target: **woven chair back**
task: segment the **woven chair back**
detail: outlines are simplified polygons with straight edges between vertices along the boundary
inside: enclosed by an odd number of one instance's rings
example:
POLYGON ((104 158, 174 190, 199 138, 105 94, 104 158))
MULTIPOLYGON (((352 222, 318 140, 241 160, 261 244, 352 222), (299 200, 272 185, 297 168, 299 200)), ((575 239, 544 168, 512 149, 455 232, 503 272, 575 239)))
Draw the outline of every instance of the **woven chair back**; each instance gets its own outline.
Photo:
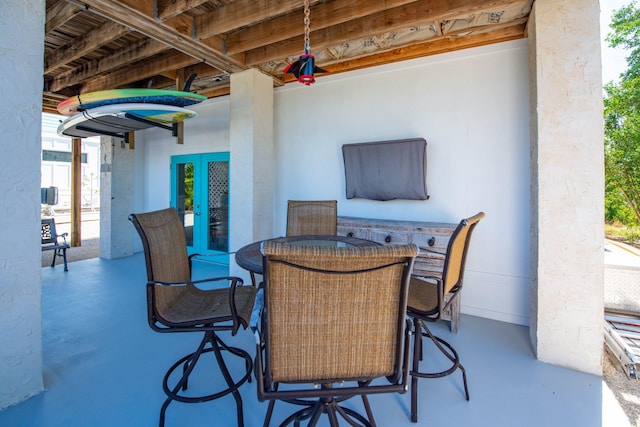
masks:
POLYGON ((485 215, 483 211, 473 216, 460 222, 449 241, 448 247, 443 270, 444 294, 448 293, 462 282, 466 259, 466 256, 472 232, 476 225, 485 215))
MULTIPOLYGON (((147 269, 148 282, 170 282, 174 283, 187 282, 191 279, 191 271, 186 246, 186 239, 183 224, 174 208, 169 208, 161 210, 132 215, 132 220, 142 239, 147 269)), ((175 302, 183 297, 188 290, 188 286, 170 286, 154 285, 154 298, 155 310, 161 315, 169 318, 175 302)))
POLYGON ((413 261, 418 252, 415 245, 395 245, 371 247, 345 248, 289 245, 285 243, 266 242, 263 251, 265 255, 266 357, 266 375, 272 382, 309 382, 320 383, 373 378, 383 376, 398 377, 401 369, 408 283, 413 261))
POLYGON ((288 200, 287 226, 286 233, 287 236, 309 235, 337 235, 337 200, 310 200, 308 201, 288 200))

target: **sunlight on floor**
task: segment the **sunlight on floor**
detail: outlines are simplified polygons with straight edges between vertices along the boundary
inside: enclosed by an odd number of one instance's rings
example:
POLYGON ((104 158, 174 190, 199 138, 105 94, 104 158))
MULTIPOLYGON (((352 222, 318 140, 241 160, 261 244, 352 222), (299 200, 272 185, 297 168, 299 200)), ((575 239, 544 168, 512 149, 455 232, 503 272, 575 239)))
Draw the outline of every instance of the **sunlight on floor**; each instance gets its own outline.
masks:
POLYGON ((602 427, 633 427, 630 423, 622 408, 616 399, 613 393, 609 388, 603 379, 602 384, 602 427))

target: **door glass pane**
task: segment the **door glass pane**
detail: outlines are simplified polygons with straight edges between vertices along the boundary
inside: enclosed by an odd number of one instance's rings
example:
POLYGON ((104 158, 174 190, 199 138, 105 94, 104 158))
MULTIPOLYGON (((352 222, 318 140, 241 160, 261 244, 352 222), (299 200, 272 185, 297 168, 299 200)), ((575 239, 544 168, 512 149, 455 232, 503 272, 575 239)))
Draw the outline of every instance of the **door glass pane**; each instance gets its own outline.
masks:
POLYGON ((176 170, 176 209, 184 225, 187 242, 187 246, 193 246, 194 206, 194 163, 178 163, 176 170))
POLYGON ((209 231, 208 242, 208 249, 224 252, 228 252, 228 161, 216 161, 208 163, 208 198, 209 214, 208 227, 209 231))

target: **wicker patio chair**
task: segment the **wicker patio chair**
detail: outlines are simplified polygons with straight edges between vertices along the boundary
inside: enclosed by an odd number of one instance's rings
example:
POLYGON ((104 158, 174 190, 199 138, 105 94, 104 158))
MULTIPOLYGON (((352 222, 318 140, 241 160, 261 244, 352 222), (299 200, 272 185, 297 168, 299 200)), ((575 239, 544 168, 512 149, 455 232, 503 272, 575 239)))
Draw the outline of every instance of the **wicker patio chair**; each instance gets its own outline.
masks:
POLYGON ((418 249, 414 244, 348 248, 293 245, 266 241, 264 245, 264 306, 255 362, 259 401, 270 400, 263 426, 269 425, 276 399, 304 406, 283 421, 282 426, 308 419, 308 426, 315 426, 322 414, 326 412, 331 426, 338 426, 338 414, 354 426, 376 426, 366 394, 375 393, 405 392, 408 385, 409 343, 409 325, 406 319, 406 302, 410 272, 418 249), (361 396, 366 413, 366 417, 352 409, 343 407, 340 403, 354 396, 361 396), (387 381, 372 383, 375 378, 386 378, 387 381))
POLYGON ((337 200, 288 200, 287 226, 286 231, 286 236, 309 235, 337 235, 337 200))
POLYGON ((460 294, 462 287, 467 252, 472 232, 479 221, 486 215, 482 211, 474 216, 461 221, 453 233, 449 241, 445 258, 442 277, 431 276, 427 277, 412 277, 410 281, 408 306, 407 311, 413 322, 414 347, 413 362, 411 373, 411 422, 417 422, 418 400, 418 378, 437 378, 449 375, 460 369, 462 373, 466 400, 469 400, 466 372, 455 349, 447 342, 441 338, 434 336, 427 326, 426 322, 434 322, 441 318, 444 312, 460 294), (420 364, 423 354, 422 337, 429 337, 434 344, 451 362, 451 366, 446 370, 439 372, 419 372, 420 364), (444 302, 447 295, 451 296, 448 302, 444 302))
POLYGON ((238 388, 250 378, 252 370, 252 357, 244 350, 226 345, 218 335, 218 331, 230 331, 234 336, 241 326, 247 328, 255 298, 256 290, 253 286, 242 286, 242 279, 234 277, 221 277, 191 281, 191 258, 187 253, 184 227, 176 211, 172 208, 147 213, 133 214, 129 216, 140 236, 144 250, 147 274, 147 301, 148 321, 151 328, 158 332, 195 332, 205 334, 196 351, 181 358, 170 367, 163 380, 163 388, 167 396, 160 413, 160 426, 164 425, 166 409, 173 400, 190 403, 203 402, 219 398, 231 393, 236 401, 238 426, 242 427, 244 423, 241 397, 238 388), (189 376, 193 371, 201 355, 210 352, 214 353, 226 385, 223 390, 203 396, 184 395, 179 392, 187 389, 189 376), (245 368, 240 379, 234 380, 227 367, 222 353, 245 359, 245 368), (180 366, 183 373, 175 385, 169 386, 171 374, 180 366), (209 290, 202 290, 197 286, 206 283, 217 288, 209 290))

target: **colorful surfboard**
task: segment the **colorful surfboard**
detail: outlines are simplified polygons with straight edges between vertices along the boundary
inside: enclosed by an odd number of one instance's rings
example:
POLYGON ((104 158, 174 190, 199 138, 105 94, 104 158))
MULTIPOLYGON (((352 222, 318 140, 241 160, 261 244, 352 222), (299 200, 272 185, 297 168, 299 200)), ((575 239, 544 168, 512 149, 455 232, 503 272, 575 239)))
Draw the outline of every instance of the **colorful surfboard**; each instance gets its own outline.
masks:
POLYGON ((202 102, 208 98, 205 96, 189 92, 157 89, 139 88, 127 88, 84 93, 67 99, 59 103, 57 107, 58 112, 63 115, 68 116, 84 111, 103 106, 127 103, 143 103, 169 105, 180 107, 184 107, 202 102))
POLYGON ((166 127, 175 123, 197 116, 197 112, 184 108, 170 105, 139 103, 118 104, 107 105, 84 111, 66 119, 58 126, 57 133, 62 136, 78 137, 79 138, 100 135, 110 135, 120 137, 129 132, 145 129, 156 126, 166 127))

